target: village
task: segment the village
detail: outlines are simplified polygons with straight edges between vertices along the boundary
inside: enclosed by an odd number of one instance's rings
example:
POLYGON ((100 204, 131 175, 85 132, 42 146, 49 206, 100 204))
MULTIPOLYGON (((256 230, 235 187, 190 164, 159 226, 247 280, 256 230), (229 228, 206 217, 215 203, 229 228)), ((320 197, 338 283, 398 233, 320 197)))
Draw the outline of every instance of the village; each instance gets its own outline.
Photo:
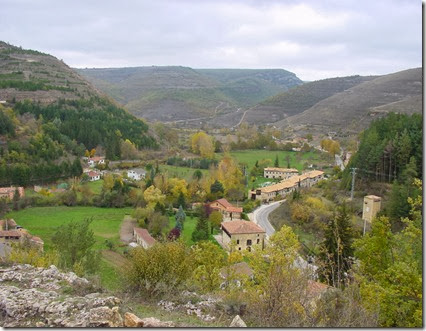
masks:
MULTIPOLYGON (((225 197, 206 203, 211 210, 219 212, 221 216, 220 233, 213 236, 219 245, 227 252, 257 249, 263 250, 268 243, 269 236, 256 218, 250 212, 250 218, 243 219, 243 208, 233 205, 225 197)), ((265 207, 272 201, 284 201, 288 195, 302 188, 308 188, 325 179, 324 172, 319 170, 306 171, 299 175, 299 170, 292 168, 265 167, 263 175, 264 179, 280 179, 279 183, 270 183, 254 190, 248 190, 249 199, 260 201, 265 207)), ((147 172, 143 167, 126 169, 105 170, 105 157, 94 156, 96 157, 83 157, 82 162, 86 165, 83 169, 82 181, 96 182, 108 174, 118 175, 123 174, 126 180, 134 183, 145 179, 147 172)), ((12 219, 2 219, 1 223, 0 240, 0 256, 5 257, 14 243, 28 241, 43 250, 43 242, 39 237, 33 236, 26 230, 20 226, 12 219)), ((139 246, 148 249, 158 241, 144 228, 134 226, 131 230, 132 239, 128 246, 134 248, 139 246)), ((363 210, 363 220, 370 223, 375 216, 380 210, 380 204, 381 198, 373 195, 365 196, 363 210)), ((16 199, 16 195, 20 198, 24 197, 24 187, 0 187, 0 198, 9 201, 16 199)), ((67 185, 49 190, 53 192, 63 192, 67 190, 67 185)), ((40 192, 44 188, 36 185, 33 191, 40 192)), ((199 205, 199 202, 192 205, 199 205)))

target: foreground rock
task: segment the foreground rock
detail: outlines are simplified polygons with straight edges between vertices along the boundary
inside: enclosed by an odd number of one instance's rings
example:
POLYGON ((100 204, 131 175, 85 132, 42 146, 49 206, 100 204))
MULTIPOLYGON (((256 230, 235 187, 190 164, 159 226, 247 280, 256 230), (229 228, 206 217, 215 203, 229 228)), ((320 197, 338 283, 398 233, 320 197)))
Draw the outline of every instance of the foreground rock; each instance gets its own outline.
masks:
POLYGON ((243 321, 239 315, 236 315, 232 321, 229 327, 247 327, 247 326, 244 321, 243 321))
POLYGON ((47 269, 33 267, 29 265, 17 265, 9 268, 0 268, 0 323, 2 327, 118 327, 129 326, 129 320, 133 318, 136 327, 165 327, 174 326, 172 322, 164 322, 150 318, 140 319, 135 314, 126 313, 123 318, 120 313, 121 299, 96 292, 87 280, 79 277, 72 273, 61 273, 54 265, 47 269))

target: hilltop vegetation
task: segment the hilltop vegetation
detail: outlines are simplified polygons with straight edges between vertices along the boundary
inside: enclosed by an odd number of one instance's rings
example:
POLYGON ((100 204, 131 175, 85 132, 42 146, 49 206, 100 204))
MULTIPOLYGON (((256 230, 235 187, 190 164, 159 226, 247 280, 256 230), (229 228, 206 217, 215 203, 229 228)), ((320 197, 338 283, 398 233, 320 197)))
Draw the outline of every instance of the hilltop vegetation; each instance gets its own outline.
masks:
POLYGON ((184 120, 230 113, 238 107, 253 105, 267 97, 303 83, 292 73, 279 69, 258 70, 240 69, 193 69, 185 67, 153 67, 146 67, 101 69, 76 69, 100 89, 109 94, 133 113, 139 117, 164 121, 184 120))

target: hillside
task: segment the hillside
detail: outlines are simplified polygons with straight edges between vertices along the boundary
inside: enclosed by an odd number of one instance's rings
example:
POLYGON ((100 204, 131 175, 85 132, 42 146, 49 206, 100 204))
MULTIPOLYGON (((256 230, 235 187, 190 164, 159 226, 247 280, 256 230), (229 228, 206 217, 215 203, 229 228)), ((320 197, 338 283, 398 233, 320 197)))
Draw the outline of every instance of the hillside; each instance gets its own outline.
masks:
POLYGON ((308 126, 309 129, 317 132, 332 131, 349 133, 356 133, 366 128, 373 119, 381 117, 390 112, 405 113, 409 114, 414 113, 420 113, 422 110, 422 68, 415 68, 379 77, 359 84, 346 90, 333 95, 320 101, 302 113, 290 117, 276 124, 285 127, 290 126, 296 130, 305 130, 308 126))
POLYGON ((44 103, 49 103, 61 99, 78 99, 99 96, 99 92, 73 70, 61 61, 50 55, 33 50, 26 50, 0 41, 0 100, 5 101, 20 101, 27 99, 44 103))
POLYGON ((121 157, 121 144, 128 138, 138 149, 157 148, 157 143, 148 131, 148 124, 133 116, 103 95, 61 61, 50 55, 31 50, 25 50, 0 41, 0 185, 20 184, 25 185, 43 180, 47 181, 79 175, 81 168, 79 157, 83 155, 86 149, 98 149, 110 159, 117 159, 121 157))
POLYGON ((184 121, 188 120, 193 125, 200 125, 200 121, 210 121, 224 114, 231 114, 239 108, 255 104, 265 98, 302 83, 293 73, 280 69, 261 70, 239 69, 194 69, 186 67, 171 66, 161 67, 150 67, 119 68, 103 69, 76 69, 79 73, 83 75, 97 87, 111 96, 138 117, 166 122, 184 121))
POLYGON ((268 98, 260 103, 255 107, 247 112, 245 120, 250 123, 269 123, 278 121, 289 116, 298 114, 313 106, 320 101, 340 92, 364 82, 377 78, 374 76, 369 76, 365 77, 359 76, 351 76, 347 77, 343 77, 331 78, 307 83, 296 87, 268 98))

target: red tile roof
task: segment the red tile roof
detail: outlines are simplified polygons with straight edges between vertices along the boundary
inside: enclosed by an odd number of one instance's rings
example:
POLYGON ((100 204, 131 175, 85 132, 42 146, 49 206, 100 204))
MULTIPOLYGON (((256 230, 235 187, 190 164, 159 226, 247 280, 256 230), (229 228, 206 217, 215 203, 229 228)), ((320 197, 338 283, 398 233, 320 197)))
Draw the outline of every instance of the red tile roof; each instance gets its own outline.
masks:
POLYGON ((0 237, 12 236, 15 237, 21 237, 22 235, 23 234, 19 231, 15 230, 2 230, 4 231, 0 231, 0 237))
POLYGON ((236 207, 229 203, 226 199, 222 198, 215 201, 213 202, 216 202, 220 204, 224 207, 226 211, 231 212, 237 212, 241 213, 243 210, 244 209, 240 207, 236 207))
POLYGON ((101 176, 100 175, 100 173, 94 171, 90 171, 89 173, 88 171, 88 176, 91 177, 101 176))
POLYGON ((221 224, 222 228, 228 232, 230 234, 244 234, 261 233, 265 233, 265 230, 253 222, 249 221, 239 220, 233 220, 235 221, 222 222, 221 224))
POLYGON ((92 157, 88 160, 91 160, 95 162, 100 162, 98 161, 104 160, 104 157, 100 156, 96 156, 92 157))
POLYGON ((135 226, 134 230, 137 235, 145 241, 148 245, 152 245, 155 244, 156 240, 152 237, 146 229, 140 228, 136 228, 135 226))

